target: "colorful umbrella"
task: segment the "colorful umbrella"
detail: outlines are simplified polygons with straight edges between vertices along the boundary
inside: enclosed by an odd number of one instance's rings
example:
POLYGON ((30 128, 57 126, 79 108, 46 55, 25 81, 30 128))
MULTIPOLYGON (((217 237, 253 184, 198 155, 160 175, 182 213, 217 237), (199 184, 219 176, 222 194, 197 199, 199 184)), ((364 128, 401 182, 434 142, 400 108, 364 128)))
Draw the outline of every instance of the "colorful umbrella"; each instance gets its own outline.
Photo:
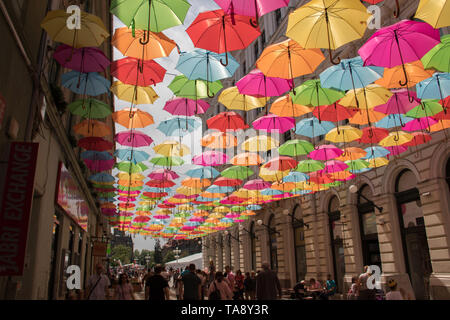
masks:
POLYGON ((343 97, 344 97, 345 93, 343 91, 332 89, 322 87, 320 80, 316 79, 308 80, 299 86, 295 88, 295 95, 291 93, 292 98, 294 103, 307 106, 311 106, 318 107, 324 105, 329 105, 334 103, 343 97))
POLYGON ((80 135, 90 137, 102 137, 109 136, 112 132, 111 133, 111 128, 105 123, 100 121, 94 120, 85 120, 73 126, 73 128, 74 132, 80 135))
POLYGON ((244 141, 241 145, 241 149, 245 151, 256 152, 267 151, 278 147, 279 145, 279 141, 268 136, 264 135, 259 135, 250 138, 244 141))
POLYGON ((254 174, 254 172, 248 168, 244 166, 233 166, 224 170, 220 173, 222 177, 233 179, 238 179, 243 180, 254 174))
POLYGON ((186 175, 192 177, 204 179, 216 178, 220 173, 215 169, 211 167, 201 167, 199 168, 191 169, 186 172, 186 175))
POLYGON ((113 148, 113 144, 110 142, 100 137, 85 137, 87 138, 83 138, 78 141, 78 146, 87 150, 103 151, 110 150, 113 148))
POLYGON ((231 134, 222 132, 214 132, 204 136, 201 141, 201 145, 212 149, 226 149, 237 146, 237 137, 231 134))
POLYGON ((84 118, 93 119, 101 119, 106 117, 111 114, 111 110, 110 106, 98 100, 92 98, 88 98, 90 99, 77 100, 68 105, 67 107, 72 114, 80 116, 84 118))
POLYGON ((236 85, 238 89, 241 94, 249 95, 257 97, 277 97, 289 91, 293 88, 293 82, 294 81, 275 77, 268 77, 258 69, 254 69, 249 73, 238 81, 236 85))
POLYGON ((232 131, 236 131, 249 128, 249 127, 241 116, 235 112, 222 112, 211 118, 207 120, 207 124, 209 129, 216 129, 225 132, 228 130, 232 131))
POLYGON ((180 166, 184 164, 184 160, 182 158, 175 156, 171 157, 155 157, 150 160, 150 162, 156 165, 165 167, 180 166))
POLYGON ((154 120, 152 115, 148 112, 142 111, 136 108, 127 108, 113 113, 112 118, 114 122, 123 126, 129 129, 138 128, 144 128, 152 124, 154 124, 154 120))
POLYGON ((70 46, 62 44, 55 51, 54 55, 54 59, 64 67, 66 68, 84 73, 91 72, 101 72, 105 71, 110 64, 109 59, 105 55, 102 50, 93 47, 81 48, 77 49, 70 46))
POLYGON ((236 166, 249 166, 258 165, 264 162, 264 161, 257 153, 253 153, 245 152, 244 153, 240 153, 232 158, 230 161, 230 163, 236 166))
POLYGON ((325 139, 329 141, 337 143, 338 142, 348 143, 349 142, 360 139, 362 136, 362 131, 358 129, 351 126, 340 126, 342 127, 332 129, 326 134, 325 139))
POLYGON ((302 140, 297 139, 293 140, 289 140, 279 147, 278 150, 279 154, 284 155, 293 156, 295 157, 299 155, 305 155, 309 153, 314 150, 314 148, 313 144, 305 140, 302 140))
POLYGON ((119 60, 114 61, 111 65, 111 75, 120 80, 122 83, 130 85, 137 85, 143 87, 147 87, 151 85, 155 85, 163 81, 166 71, 163 67, 154 61, 153 60, 145 61, 131 57, 126 57, 119 60))
POLYGON ((381 105, 375 107, 374 110, 386 114, 404 114, 406 113, 418 105, 420 102, 417 98, 415 92, 410 92, 406 89, 401 89, 397 90, 390 90, 393 94, 385 104, 381 105))
POLYGON ((117 149, 114 154, 115 156, 121 160, 131 161, 135 163, 146 161, 149 159, 149 154, 143 151, 140 151, 132 149, 117 149))
POLYGON ((220 91, 223 87, 220 81, 217 81, 210 83, 203 80, 189 80, 185 75, 181 75, 175 77, 169 85, 169 88, 176 96, 188 98, 196 100, 198 99, 207 98, 215 94, 220 91))
POLYGON ((324 169, 326 167, 325 166, 322 162, 315 160, 304 160, 300 161, 295 169, 295 170, 299 172, 306 173, 312 172, 324 169))
POLYGON ((326 161, 331 160, 337 158, 343 154, 342 150, 333 145, 321 145, 316 149, 310 152, 308 156, 310 158, 314 160, 319 160, 326 161))
POLYGON ((162 155, 167 157, 178 156, 182 157, 183 156, 190 154, 190 149, 185 145, 175 141, 166 141, 161 144, 158 145, 153 148, 155 152, 162 155))
POLYGON ((275 158, 274 158, 265 163, 262 167, 271 171, 283 171, 290 170, 295 168, 298 162, 294 159, 286 156, 280 156, 275 158))
POLYGON ((77 71, 71 71, 66 73, 61 76, 61 85, 67 88, 73 92, 81 95, 98 96, 105 93, 109 92, 109 88, 111 84, 110 81, 103 77, 99 74, 95 72, 87 73, 81 73, 77 71))
POLYGON ((184 186, 189 187, 196 189, 204 188, 210 186, 211 184, 210 180, 206 179, 194 178, 189 178, 184 180, 180 183, 184 186))
POLYGON ((433 116, 439 113, 444 111, 444 110, 442 105, 438 103, 438 100, 422 100, 420 104, 406 113, 406 116, 413 118, 421 118, 433 116))
POLYGON ((450 26, 450 3, 446 0, 435 1, 429 0, 420 0, 417 11, 414 18, 420 19, 427 22, 431 25, 436 29, 445 27, 450 26))
POLYGON ((163 109, 173 115, 186 116, 193 116, 197 114, 203 114, 209 109, 210 105, 206 101, 200 100, 194 100, 186 98, 177 98, 167 101, 163 109))
POLYGON ((450 95, 450 73, 440 73, 436 72, 429 78, 421 82, 416 85, 417 92, 417 96, 421 99, 440 99, 446 111, 447 107, 444 103, 444 99, 450 95))
POLYGON ((345 107, 335 102, 334 104, 317 107, 315 107, 313 111, 313 115, 317 118, 323 121, 337 122, 352 118, 359 110, 356 109, 345 107))
MULTIPOLYGON (((225 175, 229 174, 229 172, 228 172, 223 176, 216 179, 213 184, 216 185, 224 187, 235 187, 241 184, 242 184, 242 180, 233 178, 227 178, 225 175)), ((239 167, 242 168, 244 167, 239 167)), ((253 175, 253 172, 252 173, 253 175)))
POLYGON ((425 69, 435 69, 440 71, 450 73, 450 35, 445 35, 441 37, 441 43, 438 44, 422 57, 421 61, 425 69))
POLYGON ((261 131, 270 132, 274 131, 280 134, 287 132, 295 126, 295 119, 288 117, 281 117, 271 114, 257 118, 252 124, 254 128, 261 131))
POLYGON ((115 81, 110 89, 118 99, 130 102, 135 105, 148 104, 153 104, 159 97, 152 87, 143 87, 135 85, 131 85, 125 84, 120 81, 115 81))
POLYGON ((208 166, 216 166, 224 164, 228 161, 228 159, 227 155, 221 152, 217 151, 208 151, 204 152, 200 155, 193 157, 192 162, 197 165, 208 166))
POLYGON ((423 65, 421 61, 415 61, 410 63, 406 63, 403 65, 397 66, 390 68, 385 69, 383 78, 379 79, 375 83, 382 86, 386 88, 399 88, 401 83, 406 87, 411 87, 415 86, 418 82, 422 81, 428 78, 433 74, 434 70, 425 70, 423 65), (406 71, 406 75, 407 82, 403 84, 404 75, 406 71))
POLYGON ((153 141, 153 139, 147 135, 141 132, 133 130, 134 131, 124 131, 117 134, 116 133, 115 139, 120 145, 134 147, 140 147, 149 146, 153 141))
POLYGON ((295 132, 296 134, 306 136, 311 138, 326 134, 336 126, 332 122, 324 121, 320 122, 317 118, 313 117, 312 118, 308 118, 301 120, 297 123, 295 132))
POLYGON ((163 133, 167 136, 182 136, 189 132, 193 132, 194 131, 201 126, 201 122, 198 118, 194 118, 174 117, 174 118, 160 122, 157 129, 163 133))
POLYGON ((273 102, 270 109, 270 113, 283 117, 299 117, 312 111, 312 108, 305 106, 293 103, 291 96, 288 94, 279 98, 273 102))

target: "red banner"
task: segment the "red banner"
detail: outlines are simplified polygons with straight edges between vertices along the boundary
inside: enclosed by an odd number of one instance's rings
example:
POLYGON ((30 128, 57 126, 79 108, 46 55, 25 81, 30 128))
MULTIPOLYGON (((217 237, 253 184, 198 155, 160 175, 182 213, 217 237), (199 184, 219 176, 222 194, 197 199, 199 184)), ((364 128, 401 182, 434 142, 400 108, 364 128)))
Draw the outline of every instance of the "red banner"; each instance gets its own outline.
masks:
POLYGON ((2 202, 2 209, 0 212, 0 276, 21 276, 23 272, 25 254, 29 220, 33 196, 35 174, 39 143, 14 142, 11 144, 2 202))

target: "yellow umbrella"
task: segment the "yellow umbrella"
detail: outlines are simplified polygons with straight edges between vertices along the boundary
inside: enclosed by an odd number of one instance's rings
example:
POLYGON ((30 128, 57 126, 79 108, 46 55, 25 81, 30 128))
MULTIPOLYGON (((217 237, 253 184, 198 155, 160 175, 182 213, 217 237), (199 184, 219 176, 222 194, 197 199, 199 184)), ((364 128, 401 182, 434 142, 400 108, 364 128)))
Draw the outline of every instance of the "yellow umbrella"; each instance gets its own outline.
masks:
POLYGON ((159 97, 152 87, 143 87, 125 84, 120 81, 115 81, 110 88, 112 92, 116 95, 118 99, 130 102, 136 105, 145 104, 153 104, 159 97))
POLYGON ((142 200, 144 201, 139 201, 139 205, 144 206, 148 206, 155 205, 156 203, 156 201, 152 200, 142 200))
POLYGON ((365 160, 368 161, 370 163, 369 168, 376 168, 384 166, 388 164, 389 162, 389 160, 383 157, 378 157, 380 158, 372 158, 365 160))
POLYGON ((188 196, 200 193, 203 190, 200 188, 195 188, 183 186, 178 188, 177 187, 176 192, 187 196, 188 196))
POLYGON ((386 103, 392 95, 390 91, 383 87, 379 85, 375 84, 371 84, 366 87, 354 90, 352 89, 348 91, 344 97, 340 100, 339 104, 346 107, 365 109, 371 109, 375 107, 386 103))
POLYGON ((81 11, 81 16, 79 28, 69 29, 68 24, 71 19, 72 13, 68 13, 63 10, 55 10, 53 11, 49 11, 41 24, 41 28, 45 29, 54 42, 64 43, 74 48, 93 47, 98 47, 110 36, 102 20, 98 17, 81 11))
POLYGON ((242 150, 254 152, 268 151, 269 150, 279 147, 279 141, 268 136, 264 135, 259 135, 250 138, 243 142, 241 146, 242 150))
POLYGON ((279 171, 271 171, 265 168, 261 168, 259 174, 259 175, 263 180, 268 181, 278 181, 282 180, 282 178, 288 175, 290 171, 291 170, 279 171))
POLYGON ((392 132, 386 137, 379 142, 379 145, 384 147, 388 147, 400 145, 404 144, 411 141, 414 137, 414 136, 409 133, 402 131, 394 131, 396 132, 392 132))
POLYGON ((231 87, 223 90, 218 99, 218 101, 224 105, 231 110, 237 110, 248 111, 259 108, 264 107, 266 103, 266 98, 258 98, 253 96, 245 95, 240 94, 238 89, 235 85, 235 87, 231 87))
POLYGON ((326 140, 333 142, 350 142, 361 138, 363 134, 361 130, 358 129, 351 126, 341 126, 338 128, 334 128, 327 133, 325 137, 326 140))
POLYGON ((161 144, 158 145, 153 148, 155 152, 162 155, 166 157, 170 157, 177 156, 181 157, 189 154, 190 150, 187 146, 176 141, 166 141, 161 144))
POLYGON ((188 203, 191 201, 188 199, 181 199, 173 198, 174 197, 167 199, 167 202, 174 204, 179 204, 188 203))
POLYGON ((418 8, 416 13, 415 18, 422 20, 430 24, 436 29, 445 27, 450 26, 450 1, 446 0, 420 0, 418 8))
POLYGON ((322 48, 329 49, 330 55, 330 59, 334 64, 331 51, 347 43, 360 38, 364 35, 370 15, 367 11, 366 7, 359 1, 349 0, 312 0, 299 8, 289 15, 286 36, 296 41, 304 48, 322 48))
POLYGON ((242 198, 262 197, 262 196, 259 190, 250 190, 242 188, 240 188, 240 189, 232 193, 232 195, 237 197, 242 198))
MULTIPOLYGON (((214 217, 215 215, 219 215, 218 216, 222 213, 227 213, 231 211, 229 207, 221 206, 217 206, 219 207, 215 207, 213 210, 214 213, 209 216, 210 217, 214 217)), ((219 217, 221 218, 224 216, 219 217)))
POLYGON ((145 179, 146 177, 143 175, 139 173, 132 173, 131 175, 126 172, 120 172, 115 176, 121 180, 129 180, 131 179, 133 181, 141 181, 145 179))
POLYGON ((172 214, 172 211, 168 209, 159 209, 155 211, 156 214, 163 215, 168 215, 172 214))

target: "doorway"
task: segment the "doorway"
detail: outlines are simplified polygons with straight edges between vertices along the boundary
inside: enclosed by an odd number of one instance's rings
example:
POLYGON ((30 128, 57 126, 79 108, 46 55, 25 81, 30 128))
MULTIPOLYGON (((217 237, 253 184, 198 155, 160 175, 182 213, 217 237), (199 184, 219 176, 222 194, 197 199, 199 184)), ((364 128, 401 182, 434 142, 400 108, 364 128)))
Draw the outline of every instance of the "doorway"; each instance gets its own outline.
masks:
POLYGON ((294 209, 294 213, 292 217, 292 223, 294 238, 294 246, 296 278, 296 282, 301 282, 299 281, 304 280, 307 272, 306 255, 305 238, 305 233, 303 220, 301 216, 301 210, 298 204, 294 209))
POLYGON ((344 288, 345 265, 344 246, 344 226, 341 221, 341 214, 339 210, 340 205, 339 200, 335 195, 330 201, 328 207, 329 227, 330 231, 331 247, 332 251, 333 261, 334 276, 337 287, 337 292, 342 293, 344 288))

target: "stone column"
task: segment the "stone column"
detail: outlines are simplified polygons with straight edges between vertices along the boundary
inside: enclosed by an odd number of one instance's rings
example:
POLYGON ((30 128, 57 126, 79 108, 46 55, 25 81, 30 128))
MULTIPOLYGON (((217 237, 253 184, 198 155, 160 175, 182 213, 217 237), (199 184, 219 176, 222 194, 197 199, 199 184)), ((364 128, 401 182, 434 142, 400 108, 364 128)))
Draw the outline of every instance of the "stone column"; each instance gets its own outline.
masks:
POLYGON ((319 253, 318 242, 316 232, 318 228, 317 223, 317 217, 315 211, 315 205, 313 202, 313 196, 307 196, 305 201, 302 202, 302 206, 303 218, 305 224, 309 225, 309 228, 305 229, 305 246, 306 256, 307 272, 305 276, 306 280, 313 278, 317 278, 318 273, 320 264, 319 259, 319 253))

